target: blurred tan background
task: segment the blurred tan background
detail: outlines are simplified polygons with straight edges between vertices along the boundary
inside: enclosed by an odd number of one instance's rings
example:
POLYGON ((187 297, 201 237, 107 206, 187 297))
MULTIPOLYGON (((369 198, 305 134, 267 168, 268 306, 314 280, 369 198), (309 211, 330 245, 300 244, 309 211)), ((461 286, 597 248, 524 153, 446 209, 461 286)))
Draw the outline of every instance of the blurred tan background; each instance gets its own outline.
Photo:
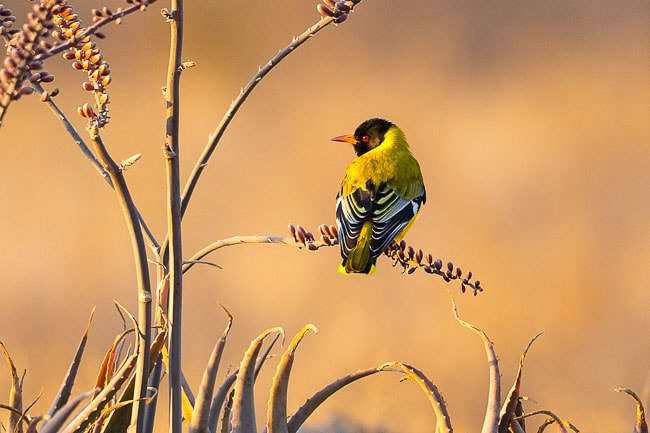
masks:
MULTIPOLYGON (((224 270, 203 266, 190 271, 185 281, 184 371, 195 389, 209 353, 226 322, 220 302, 236 316, 223 365, 236 365, 249 341, 269 326, 283 326, 290 337, 308 322, 316 325, 321 333, 305 338, 298 352, 289 392, 290 413, 321 386, 351 371, 398 359, 424 370, 445 395, 456 431, 479 431, 485 409, 488 369, 480 338, 454 322, 446 289, 453 291, 462 318, 483 328, 494 341, 503 374, 504 396, 512 382, 520 353, 534 333, 546 332, 530 351, 522 378, 527 410, 550 409, 585 431, 602 433, 632 429, 634 402, 612 390, 618 385, 633 388, 648 402, 650 366, 650 5, 648 1, 412 1, 366 0, 339 28, 329 27, 279 65, 258 87, 230 126, 202 179, 183 224, 186 256, 212 241, 236 235, 284 235, 289 221, 315 230, 319 223, 334 223, 334 198, 353 150, 328 138, 352 131, 364 119, 381 115, 403 127, 423 169, 429 200, 407 239, 412 244, 475 273, 487 290, 475 297, 422 272, 403 276, 384 258, 372 277, 343 277, 336 272, 340 254, 334 248, 312 253, 281 245, 232 246, 208 257, 224 270)), ((44 412, 54 396, 93 306, 98 306, 76 392, 89 390, 103 353, 121 327, 112 299, 136 309, 132 255, 122 216, 113 195, 46 108, 34 97, 13 105, 0 132, 2 148, 0 235, 0 335, 20 370, 26 369, 26 401, 42 396, 33 413, 44 412)), ((182 156, 184 179, 229 103, 255 71, 291 39, 318 20, 314 0, 187 2, 185 58, 197 61, 199 66, 183 74, 182 156)), ((117 161, 139 152, 144 157, 126 174, 139 208, 160 240, 164 232, 164 106, 160 91, 166 73, 168 30, 158 11, 167 5, 164 1, 105 30, 109 38, 99 43, 112 68, 111 123, 103 135, 117 161)), ((352 417, 361 425, 381 431, 421 433, 434 431, 433 412, 415 383, 400 383, 396 374, 383 374, 352 384, 323 405, 307 425, 314 429, 340 417, 352 417)), ((58 57, 47 65, 63 92, 57 99, 83 132, 84 123, 73 111, 90 98, 80 88, 84 77, 58 57)), ((262 423, 273 360, 259 378, 257 409, 262 423)), ((0 401, 8 400, 8 371, 0 373, 0 401)), ((88 24, 91 8, 121 3, 90 3, 77 11, 88 24)), ((7 4, 18 12, 29 4, 7 4)))

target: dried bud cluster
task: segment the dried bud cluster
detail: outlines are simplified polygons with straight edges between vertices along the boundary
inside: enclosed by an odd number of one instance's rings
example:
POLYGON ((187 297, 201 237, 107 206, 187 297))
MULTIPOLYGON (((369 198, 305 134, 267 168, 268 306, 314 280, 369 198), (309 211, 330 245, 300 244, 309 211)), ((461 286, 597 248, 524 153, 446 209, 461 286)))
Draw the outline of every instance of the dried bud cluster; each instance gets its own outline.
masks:
POLYGON ((315 243, 314 235, 310 232, 306 231, 301 225, 295 226, 293 224, 289 224, 288 228, 290 233, 295 241, 305 246, 311 250, 316 250, 320 247, 315 243))
POLYGON ((330 246, 334 245, 338 243, 338 230, 336 226, 323 224, 318 227, 321 237, 321 241, 327 245, 330 246))
POLYGON ((3 29, 10 29, 13 25, 16 19, 16 17, 12 14, 12 10, 4 7, 5 6, 0 4, 0 22, 3 29))
POLYGON ((52 44, 44 40, 56 26, 52 23, 53 11, 58 7, 59 1, 34 5, 31 12, 27 16, 27 22, 19 29, 13 28, 16 17, 12 14, 12 10, 0 5, 0 19, 2 34, 8 39, 7 46, 7 55, 0 70, 0 106, 5 109, 11 101, 18 99, 22 96, 32 94, 35 90, 25 82, 50 82, 54 80, 54 76, 43 70, 43 61, 38 57, 51 48, 52 44))
POLYGON ((454 280, 460 280, 461 284, 461 289, 464 294, 468 286, 474 291, 474 295, 483 290, 479 280, 472 281, 473 274, 470 270, 464 278, 461 267, 455 267, 452 262, 447 262, 446 267, 441 259, 434 260, 431 254, 424 255, 423 251, 420 249, 416 251, 413 247, 409 245, 403 240, 398 243, 394 243, 383 253, 394 260, 394 266, 400 265, 406 273, 410 274, 416 271, 417 268, 422 268, 426 273, 439 275, 447 282, 454 280))
POLYGON ((332 0, 323 0, 323 3, 317 5, 317 10, 321 16, 334 18, 333 22, 337 24, 345 21, 352 10, 353 6, 360 2, 362 0, 351 0, 347 1, 343 0, 338 1, 332 0))
MULTIPOLYGON (((85 31, 77 14, 75 14, 71 6, 64 2, 55 11, 54 22, 59 29, 52 33, 56 38, 71 42, 71 49, 63 54, 64 59, 72 61, 72 66, 75 70, 87 72, 88 80, 82 84, 82 89, 94 93, 95 101, 95 108, 87 103, 77 108, 77 113, 84 118, 96 119, 99 127, 105 126, 109 119, 107 106, 109 98, 106 88, 112 81, 109 64, 105 61, 102 53, 90 36, 82 36, 85 31)), ((102 10, 92 9, 93 21, 97 22, 108 16, 112 16, 113 12, 105 6, 102 10)))
MULTIPOLYGON (((448 261, 445 266, 441 259, 434 260, 431 254, 424 254, 421 249, 417 250, 403 240, 398 243, 394 243, 385 250, 384 254, 394 260, 394 266, 400 265, 405 273, 412 274, 420 267, 427 273, 441 276, 447 283, 458 279, 461 283, 461 289, 463 294, 468 287, 474 291, 474 295, 484 290, 479 280, 472 281, 473 275, 471 271, 465 275, 460 267, 455 267, 453 263, 448 261)), ((292 238, 298 243, 310 250, 317 250, 322 247, 338 245, 338 231, 335 226, 323 224, 318 227, 321 236, 318 242, 312 233, 306 230, 301 225, 295 226, 290 223, 288 227, 292 238)))
POLYGON ((296 226, 289 224, 289 231, 292 237, 296 242, 313 251, 317 250, 322 247, 329 246, 333 246, 338 244, 337 234, 338 232, 336 226, 321 225, 318 227, 320 234, 320 240, 316 240, 314 236, 311 232, 307 231, 300 225, 296 226))

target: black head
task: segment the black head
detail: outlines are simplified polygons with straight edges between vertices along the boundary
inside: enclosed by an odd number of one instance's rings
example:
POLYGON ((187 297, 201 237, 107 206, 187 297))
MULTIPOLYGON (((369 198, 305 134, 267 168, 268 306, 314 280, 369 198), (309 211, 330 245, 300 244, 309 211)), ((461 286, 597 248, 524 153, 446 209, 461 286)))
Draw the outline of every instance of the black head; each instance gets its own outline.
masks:
POLYGON ((384 119, 374 118, 365 121, 357 127, 354 133, 340 136, 332 138, 333 141, 337 141, 346 142, 352 144, 357 155, 360 156, 380 145, 384 140, 386 133, 394 124, 384 119))
POLYGON ((380 145, 384 140, 385 134, 393 124, 385 119, 378 118, 374 118, 365 121, 358 126, 354 133, 354 137, 356 142, 353 146, 357 156, 360 156, 372 149, 380 145))

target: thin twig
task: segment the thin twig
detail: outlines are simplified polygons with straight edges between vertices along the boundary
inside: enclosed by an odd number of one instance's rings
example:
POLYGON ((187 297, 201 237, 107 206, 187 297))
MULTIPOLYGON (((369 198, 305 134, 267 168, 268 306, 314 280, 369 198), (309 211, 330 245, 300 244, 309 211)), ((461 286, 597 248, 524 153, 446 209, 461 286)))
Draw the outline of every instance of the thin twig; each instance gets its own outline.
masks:
POLYGON ((169 303, 170 328, 169 351, 169 374, 170 410, 169 429, 170 433, 182 433, 182 420, 183 422, 181 381, 182 375, 181 357, 182 351, 181 327, 182 319, 182 279, 183 273, 181 223, 182 216, 181 207, 179 143, 180 99, 180 79, 182 70, 183 22, 183 0, 171 0, 171 11, 163 10, 163 15, 170 24, 170 47, 165 96, 167 110, 166 135, 164 154, 166 160, 167 210, 169 248, 169 263, 162 259, 169 271, 170 290, 169 303))
POLYGON ((136 433, 142 433, 142 418, 138 414, 144 407, 146 402, 147 380, 150 361, 149 357, 151 337, 151 295, 150 280, 144 238, 135 205, 132 199, 122 172, 117 164, 109 154, 99 134, 99 130, 95 122, 91 121, 89 129, 90 137, 99 160, 110 177, 115 187, 115 191, 127 225, 132 244, 135 261, 138 295, 138 327, 139 351, 137 355, 137 363, 134 393, 134 402, 132 418, 132 422, 137 422, 136 433))
MULTIPOLYGON (((186 272, 196 264, 201 263, 201 259, 213 252, 224 247, 246 244, 281 244, 292 245, 300 248, 304 248, 304 244, 298 242, 291 237, 285 236, 269 236, 253 235, 251 236, 236 236, 219 240, 208 245, 194 254, 190 259, 186 260, 183 266, 183 272, 186 272)), ((329 246, 323 242, 315 241, 315 249, 326 246, 329 246)))

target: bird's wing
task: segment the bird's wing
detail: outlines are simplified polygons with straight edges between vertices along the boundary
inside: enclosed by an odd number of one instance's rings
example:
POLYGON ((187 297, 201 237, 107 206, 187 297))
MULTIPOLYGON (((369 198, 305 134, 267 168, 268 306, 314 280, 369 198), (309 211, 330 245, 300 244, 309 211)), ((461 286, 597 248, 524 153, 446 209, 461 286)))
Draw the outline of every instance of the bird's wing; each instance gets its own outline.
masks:
POLYGON ((355 248, 363 223, 371 218, 372 210, 372 204, 374 193, 372 189, 368 189, 358 188, 350 194, 346 195, 339 194, 336 206, 336 218, 338 229, 338 238, 342 257, 347 258, 350 252, 355 248))
POLYGON ((347 258, 349 254, 355 247, 364 222, 371 219, 373 224, 370 252, 372 258, 378 257, 404 229, 415 216, 426 199, 426 192, 424 186, 420 183, 413 183, 400 188, 394 188, 388 183, 380 185, 376 190, 371 184, 367 185, 368 189, 360 188, 345 196, 339 194, 336 207, 336 217, 339 235, 338 236, 342 257, 347 258))
POLYGON ((389 184, 384 184, 379 187, 374 197, 372 208, 373 233, 370 248, 371 257, 378 257, 400 234, 417 214, 426 199, 426 192, 424 186, 420 183, 412 183, 400 188, 395 189, 389 184))

